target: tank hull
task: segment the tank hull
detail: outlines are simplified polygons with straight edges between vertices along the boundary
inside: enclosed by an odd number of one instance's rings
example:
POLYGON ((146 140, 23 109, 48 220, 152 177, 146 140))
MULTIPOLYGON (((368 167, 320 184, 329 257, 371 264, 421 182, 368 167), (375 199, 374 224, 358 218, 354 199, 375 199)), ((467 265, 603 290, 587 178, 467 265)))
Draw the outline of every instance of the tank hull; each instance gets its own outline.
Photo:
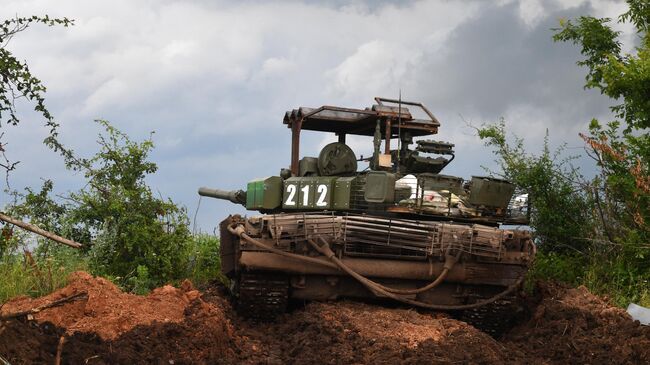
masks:
MULTIPOLYGON (((244 218, 232 215, 221 223, 221 257, 223 274, 233 280, 233 293, 242 315, 259 319, 270 319, 285 311, 290 299, 324 301, 345 298, 397 301, 403 304, 430 309, 446 310, 472 316, 485 321, 481 312, 513 311, 518 289, 534 257, 535 249, 528 232, 506 230, 474 224, 387 218, 373 215, 331 214, 317 213, 309 214, 284 213, 244 218), (337 260, 336 265, 314 245, 318 241, 326 243, 337 260), (444 276, 444 280, 428 290, 421 290, 433 281, 444 276), (390 289, 388 293, 378 290, 367 282, 390 289), (455 260, 449 260, 450 252, 454 254, 455 260)), ((490 332, 489 326, 482 327, 490 332)))

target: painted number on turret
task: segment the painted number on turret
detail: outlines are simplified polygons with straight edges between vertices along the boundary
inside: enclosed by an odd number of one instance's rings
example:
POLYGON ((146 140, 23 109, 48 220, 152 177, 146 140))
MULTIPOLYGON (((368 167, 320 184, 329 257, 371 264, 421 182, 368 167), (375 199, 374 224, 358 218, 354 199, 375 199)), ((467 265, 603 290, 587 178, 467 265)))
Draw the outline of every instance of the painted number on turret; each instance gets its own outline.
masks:
POLYGON ((285 180, 284 185, 283 208, 288 209, 294 208, 303 209, 330 209, 331 196, 332 178, 314 177, 297 177, 285 180))
POLYGON ((302 195, 302 206, 306 207, 307 206, 309 205, 309 190, 310 186, 308 184, 301 189, 302 195))
POLYGON ((291 184, 287 184, 286 186, 285 193, 287 196, 285 203, 286 206, 295 206, 296 204, 295 197, 297 188, 296 185, 291 184))
POLYGON ((317 190, 318 196, 316 204, 316 206, 321 207, 325 207, 329 204, 325 200, 327 196, 328 189, 327 185, 323 184, 319 184, 317 190))

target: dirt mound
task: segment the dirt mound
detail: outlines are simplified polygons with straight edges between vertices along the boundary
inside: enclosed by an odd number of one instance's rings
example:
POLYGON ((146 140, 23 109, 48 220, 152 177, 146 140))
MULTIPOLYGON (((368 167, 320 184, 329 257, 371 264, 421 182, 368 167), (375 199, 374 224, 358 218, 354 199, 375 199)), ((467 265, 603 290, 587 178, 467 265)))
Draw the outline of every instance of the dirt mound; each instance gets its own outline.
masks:
POLYGON ((88 298, 36 313, 33 320, 21 319, 0 323, 0 355, 13 364, 53 363, 61 337, 65 338, 62 353, 63 364, 190 364, 203 363, 284 364, 347 363, 356 364, 431 363, 438 364, 461 363, 489 364, 506 363, 525 364, 606 363, 611 364, 650 363, 650 328, 632 321, 626 313, 587 291, 584 287, 572 288, 546 284, 538 287, 539 300, 531 305, 531 317, 497 340, 463 322, 450 318, 446 315, 383 307, 356 302, 312 303, 282 316, 274 323, 252 323, 237 316, 222 292, 214 288, 199 293, 187 282, 179 289, 168 286, 156 290, 147 296, 126 295, 108 281, 78 272, 72 279, 69 286, 46 297, 36 299, 20 298, 12 300, 2 308, 3 314, 31 308, 80 292, 88 292, 88 298))
POLYGON ((65 338, 61 356, 65 364, 98 364, 173 363, 178 364, 227 362, 234 357, 233 329, 222 308, 204 302, 189 282, 184 283, 180 289, 168 286, 157 289, 147 296, 138 296, 124 293, 107 280, 93 277, 86 273, 74 273, 68 286, 45 297, 33 299, 23 297, 12 300, 1 307, 4 315, 30 309, 82 292, 87 292, 87 299, 69 302, 57 307, 46 309, 33 315, 33 320, 22 319, 0 323, 0 354, 13 364, 53 363, 60 338, 65 338))
POLYGON ((92 332, 107 340, 114 339, 119 335, 139 325, 146 325, 156 322, 181 322, 184 318, 183 312, 193 298, 197 297, 199 293, 189 286, 186 291, 169 286, 165 286, 155 290, 145 298, 123 292, 111 282, 103 278, 96 278, 85 272, 72 273, 69 279, 69 285, 46 296, 35 299, 24 297, 16 298, 6 303, 2 308, 0 315, 4 315, 35 308, 62 298, 70 297, 76 294, 86 292, 88 296, 87 300, 78 300, 34 314, 36 321, 41 322, 50 322, 59 327, 66 328, 69 334, 76 332, 92 332))
POLYGON ((338 364, 342 363, 359 364, 427 363, 493 363, 502 362, 504 358, 501 347, 494 339, 463 322, 447 318, 443 315, 420 314, 413 310, 389 309, 361 303, 339 302, 335 303, 311 303, 305 308, 283 316, 274 324, 257 324, 241 321, 236 326, 247 350, 242 355, 240 360, 245 363, 255 363, 338 364))
POLYGON ((625 311, 611 305, 604 299, 590 293, 585 287, 569 288, 554 284, 542 284, 538 289, 543 299, 535 309, 532 318, 513 329, 503 338, 502 343, 509 348, 511 357, 525 358, 532 362, 565 364, 569 359, 571 363, 644 364, 650 363, 650 327, 641 325, 631 319, 625 311))

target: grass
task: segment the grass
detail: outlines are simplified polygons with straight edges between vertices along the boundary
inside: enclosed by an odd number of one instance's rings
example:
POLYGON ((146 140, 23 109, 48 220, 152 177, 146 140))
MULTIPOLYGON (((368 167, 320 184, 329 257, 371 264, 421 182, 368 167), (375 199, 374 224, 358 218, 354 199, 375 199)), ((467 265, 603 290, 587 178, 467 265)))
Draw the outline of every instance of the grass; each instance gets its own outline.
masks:
MULTIPOLYGON (((31 253, 22 253, 14 252, 0 257, 0 304, 16 296, 26 295, 36 297, 48 294, 66 285, 68 275, 73 272, 81 270, 96 274, 87 257, 83 252, 65 247, 52 244, 41 244, 31 253)), ((216 279, 225 282, 225 278, 220 273, 220 264, 219 239, 213 235, 203 234, 198 234, 191 237, 190 249, 186 251, 187 257, 177 258, 188 263, 184 276, 176 278, 171 284, 178 284, 185 279, 189 279, 197 286, 202 286, 216 279)), ((129 279, 128 286, 134 293, 142 295, 147 294, 151 289, 164 284, 152 280, 148 268, 144 266, 138 266, 135 275, 129 279)), ((104 275, 119 286, 124 287, 124 284, 119 277, 104 275)))
POLYGON ((528 275, 527 288, 531 290, 533 283, 537 280, 551 280, 566 283, 572 286, 584 285, 593 293, 608 297, 610 302, 625 309, 631 302, 642 306, 650 307, 650 267, 643 270, 637 269, 644 266, 632 261, 636 258, 623 254, 614 255, 596 254, 592 255, 588 258, 584 256, 578 255, 538 252, 535 262, 528 275))
MULTIPOLYGON (((216 236, 200 233, 192 236, 185 253, 186 257, 177 257, 178 260, 188 263, 184 275, 173 279, 171 284, 178 286, 183 280, 188 279, 197 287, 203 286, 215 280, 225 283, 227 279, 221 274, 220 249, 219 240, 216 236)), ((136 268, 135 275, 129 278, 126 284, 109 275, 106 277, 114 282, 124 290, 128 289, 135 294, 144 295, 148 293, 153 289, 157 287, 168 283, 157 282, 152 279, 148 268, 141 265, 136 268)))
POLYGON ((18 296, 25 295, 36 297, 48 294, 66 285, 68 275, 75 271, 88 269, 86 261, 75 252, 51 254, 42 258, 29 254, 10 254, 3 256, 0 261, 0 303, 3 303, 9 299, 18 296))
POLYGON ((189 263, 187 277, 197 286, 203 285, 216 279, 225 282, 225 278, 221 273, 220 247, 220 243, 218 238, 212 235, 206 234, 197 234, 192 237, 192 241, 190 245, 189 256, 189 263))

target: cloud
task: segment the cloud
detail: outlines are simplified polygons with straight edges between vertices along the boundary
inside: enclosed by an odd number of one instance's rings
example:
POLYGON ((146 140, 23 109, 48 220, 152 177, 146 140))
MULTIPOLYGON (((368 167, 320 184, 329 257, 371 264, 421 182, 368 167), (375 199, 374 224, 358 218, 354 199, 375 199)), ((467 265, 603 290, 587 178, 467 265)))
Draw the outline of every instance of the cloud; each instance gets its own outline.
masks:
POLYGON ((405 74, 421 54, 419 50, 410 50, 397 44, 390 44, 381 40, 374 40, 361 45, 354 53, 333 69, 327 72, 326 76, 329 81, 327 93, 328 95, 346 98, 352 95, 372 95, 379 90, 388 90, 398 85, 405 74))
MULTIPOLYGON (((104 117, 136 139, 148 138, 150 131, 157 146, 151 157, 161 168, 149 180, 164 196, 169 196, 193 209, 197 203, 196 188, 205 185, 230 189, 243 188, 249 179, 276 174, 289 163, 290 133, 281 122, 284 111, 300 106, 337 105, 362 108, 370 105, 374 96, 396 97, 400 89, 404 98, 424 102, 443 123, 439 137, 456 143, 458 156, 447 172, 465 176, 482 172, 479 166, 492 160, 463 120, 477 124, 505 117, 513 131, 538 146, 547 127, 553 140, 572 142, 593 116, 607 116, 609 101, 582 88, 584 71, 574 65, 579 56, 576 46, 552 43, 550 28, 557 26, 558 19, 585 14, 614 17, 624 11, 622 3, 605 1, 503 0, 496 2, 474 1, 193 1, 88 1, 4 0, 0 18, 36 14, 73 17, 77 24, 69 29, 34 27, 16 37, 9 46, 21 58, 28 59, 32 70, 48 87, 47 99, 50 109, 61 123, 60 138, 82 155, 93 154, 98 127, 90 121, 104 117)), ((61 161, 39 143, 46 133, 37 116, 28 113, 22 126, 7 130, 12 154, 22 160, 22 166, 13 176, 13 186, 39 186, 39 177, 54 178, 59 190, 78 188, 83 178, 65 172, 61 161)), ((228 212, 244 212, 239 208, 210 200, 203 203, 197 222, 207 231, 228 212)), ((303 139, 303 154, 314 156, 331 137, 307 132, 303 139)), ((349 139, 358 156, 373 149, 366 138, 349 139)), ((620 25, 629 46, 635 40, 628 27, 620 25)))

